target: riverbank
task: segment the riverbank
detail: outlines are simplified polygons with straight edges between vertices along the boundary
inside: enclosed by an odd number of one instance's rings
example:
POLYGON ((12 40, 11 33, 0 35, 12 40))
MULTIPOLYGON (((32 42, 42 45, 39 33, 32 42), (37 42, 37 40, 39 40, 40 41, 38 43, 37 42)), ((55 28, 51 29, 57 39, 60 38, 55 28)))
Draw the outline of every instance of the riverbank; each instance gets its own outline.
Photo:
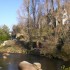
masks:
MULTIPOLYGON (((8 40, 3 42, 2 44, 0 45, 0 53, 23 53, 23 54, 31 54, 34 55, 34 56, 37 55, 37 56, 44 56, 49 58, 52 59, 52 58, 58 58, 58 59, 61 59, 65 61, 69 61, 70 60, 70 55, 66 53, 69 52, 70 49, 67 49, 67 47, 70 47, 68 46, 66 47, 66 46, 65 47, 62 47, 61 51, 58 51, 58 49, 56 48, 56 46, 49 46, 50 47, 46 46, 46 44, 45 44, 45 47, 42 47, 42 48, 31 48, 31 49, 24 49, 29 47, 29 42, 24 42, 24 41, 22 41, 22 44, 20 43, 20 41, 17 41, 17 40, 8 40), (6 44, 4 45, 4 44, 6 44), (66 52, 66 51, 68 51, 66 52)), ((33 46, 32 47, 33 47, 33 46)))
POLYGON ((0 44, 0 53, 5 53, 3 52, 12 53, 26 53, 26 49, 25 49, 19 44, 18 44, 16 40, 7 40, 3 42, 0 44))
POLYGON ((25 53, 26 51, 26 50, 20 47, 14 46, 9 46, 11 47, 2 46, 4 47, 0 47, 0 53, 5 53, 3 52, 12 53, 25 53))

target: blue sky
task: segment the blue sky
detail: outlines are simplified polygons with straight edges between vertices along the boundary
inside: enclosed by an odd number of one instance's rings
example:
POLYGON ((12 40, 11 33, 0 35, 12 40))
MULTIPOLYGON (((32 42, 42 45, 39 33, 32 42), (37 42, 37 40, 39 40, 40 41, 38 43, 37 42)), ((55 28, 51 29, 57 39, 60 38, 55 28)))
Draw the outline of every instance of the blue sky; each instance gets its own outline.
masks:
POLYGON ((17 11, 21 5, 22 4, 22 0, 0 0, 0 26, 5 25, 3 24, 7 25, 11 30, 13 25, 13 24, 17 24, 17 11))

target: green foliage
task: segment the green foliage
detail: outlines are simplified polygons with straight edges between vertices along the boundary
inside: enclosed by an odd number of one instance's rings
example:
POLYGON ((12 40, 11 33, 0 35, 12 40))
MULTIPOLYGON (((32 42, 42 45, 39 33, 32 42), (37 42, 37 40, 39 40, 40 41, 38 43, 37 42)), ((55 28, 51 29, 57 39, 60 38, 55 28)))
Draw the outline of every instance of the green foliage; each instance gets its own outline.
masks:
POLYGON ((8 27, 5 25, 1 27, 0 28, 0 41, 8 40, 10 38, 9 31, 8 27))

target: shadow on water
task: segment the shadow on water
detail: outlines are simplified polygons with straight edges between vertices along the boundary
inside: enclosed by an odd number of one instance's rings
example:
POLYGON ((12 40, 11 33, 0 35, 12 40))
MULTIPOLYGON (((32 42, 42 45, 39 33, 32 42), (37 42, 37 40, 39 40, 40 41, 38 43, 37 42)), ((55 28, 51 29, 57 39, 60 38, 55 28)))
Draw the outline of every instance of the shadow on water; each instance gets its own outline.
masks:
POLYGON ((0 54, 0 70, 18 70, 18 66, 19 62, 24 61, 22 60, 27 61, 31 63, 38 62, 40 62, 42 65, 42 69, 44 70, 60 70, 60 69, 62 62, 62 61, 55 59, 49 59, 44 57, 38 56, 27 55, 19 54, 11 54, 8 56, 7 57, 9 58, 4 59, 2 58, 2 54, 0 54), (57 69, 57 68, 58 68, 59 69, 57 69))

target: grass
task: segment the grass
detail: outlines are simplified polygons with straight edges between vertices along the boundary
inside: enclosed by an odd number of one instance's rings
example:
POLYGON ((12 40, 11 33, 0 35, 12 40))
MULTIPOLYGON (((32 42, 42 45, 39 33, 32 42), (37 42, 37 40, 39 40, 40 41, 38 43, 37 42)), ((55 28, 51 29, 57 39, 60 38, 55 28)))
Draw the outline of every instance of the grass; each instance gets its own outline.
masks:
POLYGON ((70 66, 69 68, 65 68, 64 70, 70 70, 70 66))
POLYGON ((61 70, 70 70, 70 67, 66 68, 65 67, 63 64, 63 69, 61 70))

